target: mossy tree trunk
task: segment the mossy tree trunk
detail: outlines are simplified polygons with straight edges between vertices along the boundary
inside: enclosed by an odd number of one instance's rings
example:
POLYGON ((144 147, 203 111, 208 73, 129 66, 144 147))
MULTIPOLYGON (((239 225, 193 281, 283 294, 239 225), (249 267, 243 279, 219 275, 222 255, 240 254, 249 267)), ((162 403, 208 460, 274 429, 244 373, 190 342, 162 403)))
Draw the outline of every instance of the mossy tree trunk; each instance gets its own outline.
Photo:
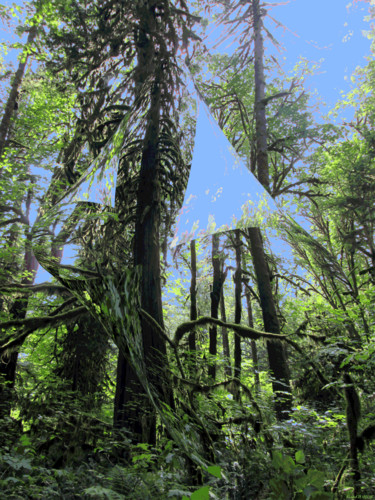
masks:
MULTIPOLYGON (((161 63, 155 55, 157 51, 154 35, 160 28, 157 18, 155 1, 149 0, 138 8, 140 21, 137 36, 137 63, 136 74, 138 78, 137 87, 142 90, 142 82, 152 78, 150 101, 142 153, 138 185, 134 245, 134 266, 141 266, 142 272, 140 295, 141 306, 163 329, 163 317, 160 272, 160 195, 158 151, 160 130, 160 118, 162 109, 161 98, 161 83, 163 77, 161 63)), ((132 368, 120 353, 118 363, 114 418, 116 427, 124 425, 133 433, 135 441, 145 441, 153 445, 156 440, 156 415, 141 384, 132 368)), ((142 317, 141 324, 144 353, 149 379, 165 403, 169 406, 172 402, 166 369, 166 345, 159 332, 142 317)))
MULTIPOLYGON (((264 51, 262 32, 263 23, 259 0, 252 0, 252 6, 254 37, 254 66, 255 88, 255 107, 257 162, 257 177, 266 190, 270 189, 267 141, 267 129, 265 96, 264 51)), ((248 233, 250 241, 251 253, 257 280, 265 331, 280 334, 280 329, 275 302, 272 291, 269 269, 266 261, 262 236, 259 228, 249 228, 248 233)), ((289 370, 285 348, 280 341, 267 341, 267 349, 270 368, 273 378, 273 388, 275 395, 275 408, 278 419, 288 418, 288 413, 291 409, 291 391, 289 377, 289 370)))

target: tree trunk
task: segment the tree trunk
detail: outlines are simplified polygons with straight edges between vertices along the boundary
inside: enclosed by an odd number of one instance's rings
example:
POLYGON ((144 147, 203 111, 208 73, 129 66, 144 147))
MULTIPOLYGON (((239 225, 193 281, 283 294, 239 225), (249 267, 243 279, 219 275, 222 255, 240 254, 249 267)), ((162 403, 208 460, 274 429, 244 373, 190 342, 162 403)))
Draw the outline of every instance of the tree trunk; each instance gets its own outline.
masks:
MULTIPOLYGON (((241 324, 242 308, 241 298, 242 286, 242 280, 241 257, 241 243, 240 232, 238 229, 234 231, 235 237, 235 247, 236 269, 234 276, 235 290, 235 318, 234 322, 237 324, 241 324)), ((241 338, 235 331, 234 336, 234 377, 240 381, 241 369, 241 360, 242 356, 241 347, 241 338)), ((238 386, 235 396, 238 398, 239 396, 239 388, 238 386)))
MULTIPOLYGON (((219 251, 219 243, 220 241, 218 233, 212 236, 212 256, 213 276, 213 280, 211 296, 211 317, 218 318, 218 314, 222 284, 222 276, 221 263, 219 251)), ((217 355, 217 326, 215 324, 209 328, 209 351, 210 355, 215 356, 217 355)), ((208 374, 214 381, 216 377, 216 365, 211 359, 208 369, 208 374)))
MULTIPOLYGON (((13 79, 11 88, 0 125, 0 160, 2 159, 11 123, 12 117, 17 106, 17 101, 25 70, 27 64, 28 56, 24 55, 20 62, 13 79)), ((36 33, 36 28, 35 26, 30 29, 27 40, 27 44, 31 43, 35 37, 36 33)))
MULTIPOLYGON (((190 241, 191 266, 191 275, 190 298, 190 320, 194 320, 197 319, 197 291, 196 287, 197 273, 196 250, 195 240, 190 241)), ((189 344, 189 351, 196 352, 196 331, 192 330, 189 334, 188 340, 189 344)))
MULTIPOLYGON (((252 357, 254 372, 254 376, 256 392, 259 393, 260 391, 259 364, 258 359, 257 345, 255 340, 251 340, 251 349, 252 357)), ((250 291, 246 288, 245 294, 247 306, 248 318, 248 325, 252 328, 254 328, 254 323, 253 319, 252 306, 250 294, 250 291)))
MULTIPOLYGON (((136 70, 139 80, 137 88, 141 90, 141 84, 147 76, 154 75, 151 93, 150 105, 142 155, 137 195, 137 204, 134 245, 134 266, 141 266, 142 271, 141 284, 141 306, 163 329, 163 317, 160 272, 160 197, 158 147, 160 126, 162 72, 160 63, 155 56, 154 33, 161 29, 157 24, 155 10, 149 1, 140 9, 139 14, 141 21, 138 27, 137 54, 138 64, 136 70)), ((156 417, 143 388, 132 369, 120 354, 118 362, 117 381, 125 386, 117 386, 115 406, 115 425, 119 425, 118 416, 133 433, 136 441, 146 441, 151 444, 156 443, 156 417)), ((167 386, 168 377, 166 373, 166 349, 165 342, 157 331, 142 316, 141 323, 144 353, 149 379, 163 401, 168 405, 172 404, 171 394, 167 386)))
MULTIPOLYGON (((249 228, 248 231, 250 242, 252 257, 256 274, 264 324, 264 330, 267 332, 280 334, 280 328, 271 286, 269 270, 265 257, 263 243, 259 228, 249 228)), ((291 392, 289 378, 289 372, 286 354, 284 344, 280 341, 267 341, 267 348, 269 364, 273 379, 273 388, 275 395, 275 404, 276 414, 279 420, 288 418, 288 414, 291 410, 291 392)))
POLYGON ((259 0, 252 0, 253 18, 254 40, 254 64, 255 86, 255 110, 256 132, 256 146, 257 176, 259 181, 264 187, 269 188, 269 171, 267 149, 267 132, 266 115, 265 94, 264 57, 264 50, 262 32, 263 24, 259 4, 259 0))
MULTIPOLYGON (((253 14, 254 40, 254 60, 255 94, 256 143, 257 149, 257 167, 258 179, 266 190, 270 190, 269 172, 267 144, 267 132, 265 100, 264 51, 262 33, 263 24, 260 9, 259 0, 253 0, 252 4, 253 14)), ((265 330, 271 333, 281 333, 271 286, 269 270, 266 261, 261 233, 259 228, 250 228, 249 233, 251 252, 258 284, 261 305, 265 330)), ((276 399, 275 404, 276 414, 279 419, 288 418, 288 413, 291 409, 291 392, 289 380, 289 372, 284 345, 279 341, 267 341, 267 347, 270 369, 274 378, 273 385, 276 399)))
MULTIPOLYGON (((225 374, 228 379, 232 378, 232 371, 230 357, 230 350, 228 332, 227 328, 223 326, 221 329, 222 335, 223 351, 223 355, 226 363, 224 370, 225 374)), ((221 290, 220 303, 220 309, 221 319, 226 323, 227 319, 226 318, 225 299, 224 295, 223 286, 221 290)))
MULTIPOLYGON (((13 392, 15 382, 18 357, 18 351, 13 351, 12 353, 3 355, 0 359, 0 418, 3 416, 9 416, 12 408, 13 392)), ((39 265, 31 249, 31 243, 28 233, 26 243, 26 247, 24 259, 24 268, 27 273, 25 277, 21 280, 21 284, 33 285, 39 265)), ((12 305, 9 312, 12 319, 25 319, 28 306, 28 297, 19 297, 12 305)))

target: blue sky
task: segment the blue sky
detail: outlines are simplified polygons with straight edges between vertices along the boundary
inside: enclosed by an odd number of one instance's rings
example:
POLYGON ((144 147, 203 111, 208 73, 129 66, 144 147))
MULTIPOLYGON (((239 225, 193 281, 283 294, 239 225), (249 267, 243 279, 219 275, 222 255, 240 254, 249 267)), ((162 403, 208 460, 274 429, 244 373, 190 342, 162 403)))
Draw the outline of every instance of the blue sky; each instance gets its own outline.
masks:
MULTIPOLYGON (((270 51, 278 60, 283 67, 285 72, 293 68, 301 56, 315 62, 322 60, 319 73, 307 79, 307 90, 316 90, 320 98, 327 103, 327 107, 322 107, 322 112, 327 112, 340 99, 341 91, 348 92, 351 87, 350 77, 357 66, 363 66, 366 62, 365 56, 370 55, 370 41, 364 37, 362 32, 369 29, 369 23, 363 20, 367 14, 369 2, 356 2, 355 6, 351 5, 348 0, 292 0, 284 5, 274 6, 269 14, 288 28, 277 27, 271 20, 266 21, 266 25, 276 38, 284 47, 285 51, 279 52, 266 41, 266 51, 270 51)), ((15 42, 18 38, 5 26, 1 33, 1 41, 15 42)), ((48 276, 41 268, 35 281, 40 282, 45 280, 48 276)), ((215 44, 215 32, 213 32, 208 42, 208 46, 215 44)), ((17 63, 15 60, 16 52, 6 58, 13 58, 15 67, 17 63)), ((220 51, 228 50, 224 42, 220 47, 220 51)), ((6 5, 12 5, 13 2, 2 2, 6 5)), ((20 5, 24 2, 15 2, 20 5)))
MULTIPOLYGON (((350 91, 350 76, 358 65, 366 64, 365 56, 370 55, 370 41, 363 36, 362 32, 369 29, 369 23, 364 20, 371 1, 375 4, 375 0, 357 1, 341 0, 292 0, 288 1, 268 0, 269 15, 285 27, 278 26, 269 18, 265 18, 265 25, 277 40, 285 49, 281 51, 276 50, 269 41, 265 40, 266 53, 274 55, 286 73, 292 69, 301 56, 316 63, 323 59, 318 74, 308 78, 307 86, 312 92, 315 88, 320 96, 331 108, 340 97, 340 91, 350 91)), ((215 46, 221 30, 211 28, 209 38, 206 42, 208 48, 215 46)), ((225 42, 216 49, 223 52, 233 50, 233 45, 225 42)))
POLYGON ((290 31, 286 31, 281 28, 272 31, 280 42, 284 45, 286 50, 280 56, 285 58, 285 68, 289 69, 293 67, 300 56, 316 62, 323 58, 319 74, 309 78, 308 85, 312 89, 316 88, 322 99, 327 102, 328 106, 332 107, 340 97, 340 91, 348 91, 351 87, 350 78, 356 67, 366 64, 365 56, 370 55, 370 40, 364 37, 362 32, 369 29, 369 23, 363 20, 368 13, 369 2, 351 2, 343 0, 292 0, 289 4, 275 7, 270 13, 274 18, 288 27, 290 31))
MULTIPOLYGON (((294 68, 300 57, 320 63, 319 73, 307 78, 307 88, 327 104, 320 104, 320 111, 325 114, 332 108, 340 97, 342 91, 348 92, 351 87, 350 77, 358 65, 364 65, 366 61, 365 56, 370 54, 370 41, 361 33, 370 26, 363 20, 368 11, 368 3, 357 2, 356 6, 333 0, 309 2, 305 0, 293 0, 287 4, 275 7, 268 13, 285 27, 279 26, 270 18, 265 18, 265 26, 286 50, 278 50, 266 39, 265 55, 273 54, 286 73, 294 68)), ((246 192, 262 189, 252 175, 247 172, 243 180, 237 175, 239 170, 232 170, 230 175, 225 176, 226 164, 231 160, 227 142, 217 127, 214 132, 206 119, 203 125, 202 109, 197 128, 200 136, 196 138, 196 142, 191 173, 178 229, 174 242, 188 241, 203 228, 210 227, 213 219, 218 222, 217 227, 226 224, 230 227, 233 213, 241 213, 241 206, 244 202, 243 197, 244 186, 249 186, 246 192), (217 192, 219 187, 222 191, 221 196, 212 198, 212 194, 217 192)), ((206 46, 211 51, 232 53, 235 47, 232 37, 217 46, 218 41, 223 34, 223 28, 215 28, 211 23, 207 30, 208 35, 204 40, 206 46)), ((279 241, 272 240, 272 250, 284 256, 291 256, 288 246, 279 241)), ((299 222, 308 230, 309 224, 300 217, 299 222)), ((346 119, 351 118, 350 114, 352 110, 345 110, 346 119)), ((317 121, 322 119, 319 113, 313 112, 317 121)), ((248 219, 250 224, 255 222, 252 214, 248 219)), ((256 197, 250 196, 251 200, 256 203, 256 197)))

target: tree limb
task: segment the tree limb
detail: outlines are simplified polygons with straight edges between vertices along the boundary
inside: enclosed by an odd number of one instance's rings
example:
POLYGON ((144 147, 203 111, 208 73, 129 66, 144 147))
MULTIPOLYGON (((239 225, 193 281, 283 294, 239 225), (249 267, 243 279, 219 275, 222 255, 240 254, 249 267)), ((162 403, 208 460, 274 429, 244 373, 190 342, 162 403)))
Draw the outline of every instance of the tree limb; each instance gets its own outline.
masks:
POLYGON ((53 293, 58 292, 70 294, 70 291, 65 287, 59 284, 54 284, 46 282, 35 285, 21 284, 17 283, 13 283, 0 287, 0 292, 10 292, 25 293, 44 292, 48 293, 52 295, 53 293))
POLYGON ((177 346, 183 336, 197 326, 210 324, 214 324, 231 329, 243 338, 250 338, 254 340, 265 338, 269 340, 284 340, 290 343, 291 342, 285 335, 263 332, 247 326, 233 323, 229 323, 208 316, 204 316, 195 320, 186 322, 178 326, 175 332, 174 338, 174 342, 177 346))
POLYGON ((87 311, 87 308, 83 306, 73 309, 61 314, 56 314, 56 311, 62 310, 62 306, 66 306, 68 302, 71 303, 72 299, 70 299, 60 306, 49 316, 29 318, 26 318, 22 320, 13 320, 6 322, 0 323, 0 331, 14 326, 21 326, 28 329, 12 340, 10 335, 0 347, 0 355, 2 355, 6 350, 11 349, 22 344, 29 334, 36 330, 50 326, 55 326, 58 322, 74 319, 87 311))

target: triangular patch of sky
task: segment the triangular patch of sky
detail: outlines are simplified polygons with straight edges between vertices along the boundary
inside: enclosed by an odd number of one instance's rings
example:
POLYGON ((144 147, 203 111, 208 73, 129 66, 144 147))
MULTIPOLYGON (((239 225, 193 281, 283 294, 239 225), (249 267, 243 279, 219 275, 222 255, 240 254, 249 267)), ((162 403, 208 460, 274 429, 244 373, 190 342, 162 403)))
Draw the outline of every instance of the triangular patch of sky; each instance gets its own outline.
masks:
POLYGON ((267 219, 269 215, 277 211, 276 203, 245 165, 232 146, 210 113, 208 108, 202 101, 198 99, 198 112, 194 150, 190 175, 184 201, 177 218, 171 248, 198 238, 211 234, 245 227, 262 225, 267 219))

